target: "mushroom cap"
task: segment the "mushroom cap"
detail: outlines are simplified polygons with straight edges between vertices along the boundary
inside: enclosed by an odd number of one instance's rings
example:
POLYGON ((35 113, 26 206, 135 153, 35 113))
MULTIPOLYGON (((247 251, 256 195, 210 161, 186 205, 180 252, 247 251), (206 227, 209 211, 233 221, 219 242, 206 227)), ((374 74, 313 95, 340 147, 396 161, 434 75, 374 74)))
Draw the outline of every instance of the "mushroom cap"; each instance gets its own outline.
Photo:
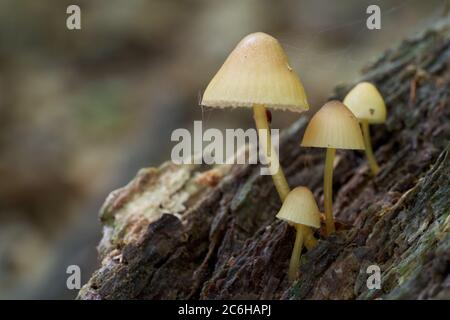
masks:
POLYGON ((271 36, 261 32, 248 35, 242 39, 236 47, 230 54, 222 66, 210 82, 203 95, 201 105, 205 106, 222 108, 227 107, 251 107, 256 104, 261 104, 270 108, 302 112, 309 109, 304 89, 300 79, 290 66, 286 54, 278 41, 271 36))
POLYGON ((364 145, 362 133, 357 119, 349 109, 341 102, 334 100, 326 103, 311 119, 305 131, 301 145, 305 147, 317 147, 343 149, 364 149, 364 145))
POLYGON ((372 84, 368 82, 361 82, 354 87, 346 96, 343 102, 353 113, 359 120, 366 120, 370 123, 384 123, 386 119, 386 107, 383 98, 377 88, 372 84))
POLYGON ((276 216, 279 219, 284 220, 291 223, 300 224, 315 228, 320 228, 320 212, 314 197, 311 191, 305 187, 301 186, 295 188, 289 193, 284 201, 280 210, 276 216))

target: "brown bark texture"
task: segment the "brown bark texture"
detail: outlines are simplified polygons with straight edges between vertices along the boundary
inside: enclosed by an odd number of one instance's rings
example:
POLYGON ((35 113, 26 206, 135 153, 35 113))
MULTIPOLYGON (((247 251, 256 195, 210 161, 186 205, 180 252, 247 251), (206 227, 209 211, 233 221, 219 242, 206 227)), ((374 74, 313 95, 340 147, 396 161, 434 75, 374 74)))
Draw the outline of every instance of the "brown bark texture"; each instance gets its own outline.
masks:
MULTIPOLYGON (((384 53, 378 60, 365 70, 360 80, 373 81, 385 98, 388 109, 388 118, 385 124, 371 126, 372 140, 375 155, 381 167, 380 175, 373 177, 362 152, 339 150, 336 156, 333 185, 334 197, 333 209, 339 226, 337 233, 326 239, 317 232, 320 242, 313 250, 302 254, 299 280, 290 284, 287 278, 288 264, 295 237, 294 229, 287 224, 274 218, 281 204, 270 177, 260 175, 260 167, 256 165, 226 165, 211 167, 203 165, 177 165, 167 162, 156 168, 142 169, 128 185, 111 193, 100 212, 103 228, 103 238, 98 248, 102 264, 78 294, 79 299, 392 299, 450 299, 450 158, 449 149, 450 127, 450 25, 448 20, 384 53), (376 264, 381 270, 381 289, 369 289, 367 268, 376 264)), ((303 116, 283 133, 280 148, 281 162, 291 187, 305 185, 311 189, 323 211, 323 182, 324 150, 298 146, 308 120, 303 116)), ((331 99, 341 99, 355 83, 337 88, 331 99)))

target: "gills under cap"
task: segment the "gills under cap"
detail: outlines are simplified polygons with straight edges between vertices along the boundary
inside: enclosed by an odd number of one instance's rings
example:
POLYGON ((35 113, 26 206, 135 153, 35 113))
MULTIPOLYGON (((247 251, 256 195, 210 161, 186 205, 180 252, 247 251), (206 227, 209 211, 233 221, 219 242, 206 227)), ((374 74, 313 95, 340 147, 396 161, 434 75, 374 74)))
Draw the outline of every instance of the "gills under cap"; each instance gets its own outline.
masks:
POLYGON ((316 202, 312 193, 308 188, 304 187, 295 187, 288 195, 283 203, 281 208, 276 217, 279 219, 289 222, 303 225, 315 228, 320 228, 320 219, 319 210, 316 202))
POLYGON ((256 104, 261 104, 273 109, 279 109, 300 112, 308 110, 307 98, 302 84, 298 76, 290 66, 286 54, 278 41, 273 37, 261 32, 248 35, 242 39, 210 82, 203 95, 201 105, 212 107, 251 107, 256 104))
POLYGON ((349 109, 341 102, 334 100, 326 103, 311 119, 305 131, 301 145, 301 146, 308 147, 334 148, 339 149, 365 149, 362 133, 357 119, 349 109))
POLYGON ((361 82, 354 87, 346 96, 343 102, 359 120, 366 120, 370 123, 384 123, 386 119, 386 107, 383 98, 377 88, 372 84, 368 82, 361 82))

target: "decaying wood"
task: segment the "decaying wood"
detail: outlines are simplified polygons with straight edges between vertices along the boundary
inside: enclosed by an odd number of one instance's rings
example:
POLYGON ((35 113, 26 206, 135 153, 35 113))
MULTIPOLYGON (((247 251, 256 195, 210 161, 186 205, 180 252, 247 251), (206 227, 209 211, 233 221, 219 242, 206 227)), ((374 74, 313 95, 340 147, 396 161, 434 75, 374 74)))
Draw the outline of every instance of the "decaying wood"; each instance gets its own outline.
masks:
MULTIPOLYGON (((450 158, 449 149, 450 127, 450 30, 447 22, 387 52, 365 72, 363 79, 374 82, 386 98, 388 117, 386 124, 371 127, 375 154, 381 166, 381 173, 373 179, 362 152, 338 151, 334 177, 334 211, 338 221, 344 225, 338 233, 327 239, 322 238, 317 247, 302 256, 300 280, 291 285, 287 280, 287 269, 294 238, 294 230, 274 217, 281 204, 269 176, 259 176, 259 167, 254 165, 219 166, 214 168, 203 166, 177 166, 167 162, 158 168, 143 169, 130 184, 110 195, 101 211, 104 234, 98 249, 103 263, 79 293, 79 299, 238 299, 353 299, 450 298, 450 158), (380 290, 366 288, 367 266, 377 264, 382 270, 382 286, 380 290)), ((302 118, 285 132, 280 148, 282 164, 291 186, 306 185, 312 190, 323 208, 322 181, 324 150, 300 148, 299 143, 307 120, 302 118)), ((352 85, 337 88, 333 98, 341 99, 352 85)))

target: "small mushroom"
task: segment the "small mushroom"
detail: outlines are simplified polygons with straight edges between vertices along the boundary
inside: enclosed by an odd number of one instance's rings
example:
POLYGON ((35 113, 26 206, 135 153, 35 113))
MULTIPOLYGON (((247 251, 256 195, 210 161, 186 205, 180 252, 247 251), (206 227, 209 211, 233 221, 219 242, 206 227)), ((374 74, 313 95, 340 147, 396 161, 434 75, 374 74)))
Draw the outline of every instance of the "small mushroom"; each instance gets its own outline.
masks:
POLYGON ((304 233, 305 227, 320 228, 320 213, 316 202, 312 193, 308 188, 300 186, 295 188, 289 193, 276 217, 280 219, 294 224, 296 228, 296 237, 293 250, 291 256, 288 274, 289 281, 294 281, 297 277, 303 243, 309 235, 304 233))
POLYGON ((380 93, 374 85, 368 82, 361 82, 354 87, 346 96, 343 102, 352 112, 356 116, 360 122, 362 127, 365 146, 365 151, 368 162, 374 176, 377 175, 380 170, 373 153, 371 142, 369 127, 369 124, 375 124, 384 123, 386 119, 386 108, 385 103, 380 93))
MULTIPOLYGON (((269 162, 279 162, 278 158, 271 145, 269 125, 267 117, 266 107, 278 110, 288 110, 298 112, 308 111, 308 105, 304 89, 297 75, 289 68, 288 59, 283 49, 277 40, 271 36, 258 31, 245 37, 230 54, 220 69, 210 82, 205 91, 200 105, 217 108, 232 107, 248 107, 253 108, 255 124, 258 129, 265 129, 265 135, 259 130, 260 140, 264 140, 263 146, 267 146, 265 152, 269 162)), ((278 171, 272 177, 281 199, 284 200, 290 189, 280 166, 278 171)))
MULTIPOLYGON (((207 86, 202 98, 201 105, 215 108, 234 107, 245 107, 253 109, 254 119, 258 132, 259 138, 269 165, 277 164, 278 170, 271 174, 274 184, 282 202, 290 191, 287 181, 280 165, 278 157, 272 145, 266 107, 276 110, 288 110, 296 112, 303 112, 309 108, 303 86, 299 78, 289 65, 287 57, 279 42, 271 36, 261 32, 248 35, 242 39, 207 86)), ((310 237, 309 242, 305 244, 309 249, 316 244, 314 237, 310 237)), ((312 233, 309 229, 305 232, 312 233)))
POLYGON ((342 103, 338 101, 330 101, 325 104, 311 119, 305 131, 301 145, 305 147, 312 147, 327 148, 326 155, 324 173, 324 202, 326 221, 326 234, 329 235, 335 232, 334 218, 332 211, 332 185, 333 165, 336 149, 364 149, 364 143, 360 127, 358 121, 351 111, 342 103))

